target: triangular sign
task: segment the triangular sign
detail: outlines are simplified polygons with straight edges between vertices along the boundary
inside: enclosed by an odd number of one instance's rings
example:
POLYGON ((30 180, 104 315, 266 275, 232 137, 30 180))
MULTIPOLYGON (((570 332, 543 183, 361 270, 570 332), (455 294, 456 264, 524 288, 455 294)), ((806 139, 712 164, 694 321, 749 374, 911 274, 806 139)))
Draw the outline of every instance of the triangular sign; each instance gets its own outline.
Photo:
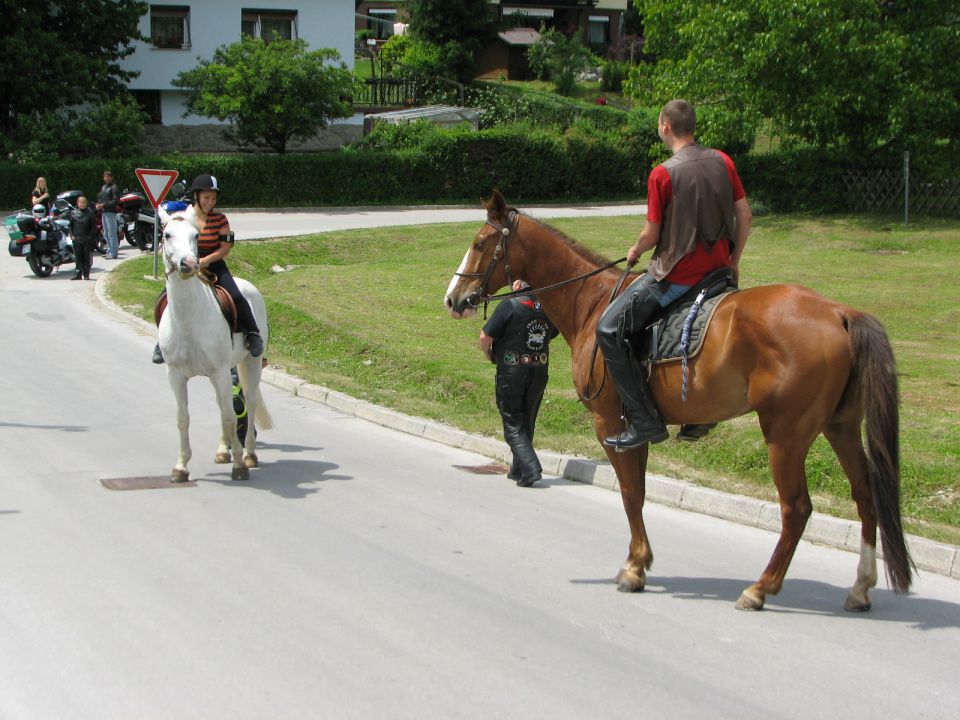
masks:
POLYGON ((137 168, 135 172, 143 187, 147 197, 156 210, 176 180, 179 174, 177 170, 167 170, 147 169, 137 168))

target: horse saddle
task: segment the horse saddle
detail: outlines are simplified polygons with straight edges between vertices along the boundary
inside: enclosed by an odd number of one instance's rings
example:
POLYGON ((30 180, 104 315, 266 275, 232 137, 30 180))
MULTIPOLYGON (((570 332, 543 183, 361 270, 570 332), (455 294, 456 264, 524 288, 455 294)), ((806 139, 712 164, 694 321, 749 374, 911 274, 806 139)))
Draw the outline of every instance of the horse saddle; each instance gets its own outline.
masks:
POLYGON ((713 313, 724 297, 737 290, 730 268, 722 268, 713 272, 692 288, 683 296, 653 316, 644 330, 632 343, 635 361, 647 368, 657 364, 679 360, 683 361, 685 379, 687 361, 699 353, 713 313))
MULTIPOLYGON (((237 312, 235 304, 228 291, 224 288, 218 285, 212 285, 217 300, 224 318, 233 332, 239 332, 237 324, 237 312)), ((168 301, 166 289, 164 289, 155 304, 154 313, 155 324, 159 327, 162 315, 167 306, 168 301)))

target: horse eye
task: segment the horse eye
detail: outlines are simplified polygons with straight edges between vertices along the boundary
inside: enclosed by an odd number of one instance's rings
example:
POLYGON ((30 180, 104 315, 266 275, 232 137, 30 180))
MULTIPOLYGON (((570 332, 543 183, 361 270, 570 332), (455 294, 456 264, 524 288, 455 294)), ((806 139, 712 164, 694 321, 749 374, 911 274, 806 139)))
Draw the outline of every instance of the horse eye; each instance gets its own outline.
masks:
POLYGON ((479 252, 482 251, 483 247, 483 241, 479 241, 474 244, 474 249, 479 252))

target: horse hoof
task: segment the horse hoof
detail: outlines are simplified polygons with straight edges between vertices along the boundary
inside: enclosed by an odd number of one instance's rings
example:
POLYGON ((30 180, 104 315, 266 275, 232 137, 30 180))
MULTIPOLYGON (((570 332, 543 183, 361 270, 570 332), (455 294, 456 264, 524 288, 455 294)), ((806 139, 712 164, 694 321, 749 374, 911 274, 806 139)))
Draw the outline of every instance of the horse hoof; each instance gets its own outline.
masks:
POLYGON ((249 469, 251 469, 259 467, 258 457, 254 454, 248 454, 244 459, 244 465, 249 469))
POLYGON ((758 611, 763 609, 764 605, 764 599, 755 597, 745 590, 736 602, 736 608, 740 610, 753 611, 758 611))
POLYGON ((234 467, 231 476, 233 481, 244 481, 249 480, 249 470, 244 466, 240 466, 238 467, 234 467))
POLYGON ((232 462, 232 457, 230 452, 218 452, 215 457, 215 463, 220 464, 228 464, 232 462))
POLYGON ((186 483, 189 479, 189 472, 185 470, 174 469, 171 474, 171 483, 186 483))
POLYGON ((645 588, 645 575, 639 574, 634 571, 625 568, 621 568, 616 578, 617 586, 617 590, 621 592, 642 592, 645 588))
POLYGON ((851 591, 848 595, 845 602, 844 609, 849 612, 865 612, 870 610, 872 606, 868 596, 860 596, 851 591))

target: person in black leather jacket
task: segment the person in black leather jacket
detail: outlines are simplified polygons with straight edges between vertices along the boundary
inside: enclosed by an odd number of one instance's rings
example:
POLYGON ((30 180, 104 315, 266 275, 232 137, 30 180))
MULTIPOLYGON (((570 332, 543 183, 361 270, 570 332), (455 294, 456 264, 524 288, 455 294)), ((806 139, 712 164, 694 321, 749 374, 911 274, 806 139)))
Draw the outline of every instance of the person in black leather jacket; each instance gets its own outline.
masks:
POLYGON ((77 208, 72 211, 69 220, 69 227, 76 260, 76 270, 72 280, 90 279, 90 272, 92 264, 92 249, 95 242, 96 230, 96 213, 89 205, 88 199, 84 196, 80 196, 77 200, 77 208))
MULTIPOLYGON (((497 366, 496 383, 496 399, 503 423, 504 437, 511 449, 513 458, 508 477, 516 481, 519 487, 529 487, 542 478, 542 466, 532 446, 536 420, 548 379, 549 343, 559 333, 542 309, 536 295, 531 293, 517 296, 501 302, 480 333, 480 347, 487 358, 497 366)), ((513 283, 513 290, 518 292, 530 287, 524 280, 518 280, 513 283)))

